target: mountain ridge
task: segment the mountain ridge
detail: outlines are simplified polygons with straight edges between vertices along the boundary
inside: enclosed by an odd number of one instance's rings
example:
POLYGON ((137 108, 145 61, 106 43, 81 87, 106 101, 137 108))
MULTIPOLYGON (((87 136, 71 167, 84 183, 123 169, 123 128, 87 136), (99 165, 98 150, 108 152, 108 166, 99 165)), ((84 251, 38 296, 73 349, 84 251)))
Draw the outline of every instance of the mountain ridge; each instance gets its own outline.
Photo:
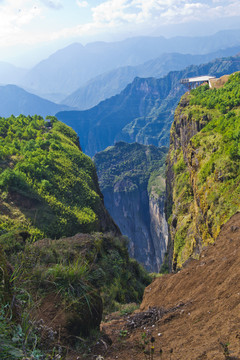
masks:
POLYGON ((162 37, 145 37, 131 38, 121 41, 113 43, 104 43, 92 44, 85 47, 76 43, 71 48, 71 45, 53 54, 47 59, 43 60, 27 73, 20 86, 28 88, 32 88, 42 94, 59 93, 59 89, 63 90, 66 95, 70 94, 81 86, 85 82, 97 75, 123 65, 136 65, 156 57, 163 53, 175 51, 185 53, 205 53, 226 47, 239 45, 239 30, 224 32, 225 36, 221 33, 206 37, 193 38, 189 37, 180 37, 167 39, 162 37))
POLYGON ((164 76, 170 71, 175 71, 180 70, 190 65, 204 63, 213 59, 225 56, 231 56, 240 52, 240 47, 235 47, 233 48, 229 48, 204 55, 197 55, 174 53, 169 53, 163 54, 159 57, 146 62, 137 66, 131 66, 121 67, 100 75, 90 80, 84 85, 66 98, 61 101, 62 104, 75 107, 79 110, 86 110, 98 104, 99 102, 104 100, 121 92, 129 83, 133 81, 135 77, 154 77, 159 78, 164 76))
POLYGON ((84 151, 91 156, 120 140, 131 143, 135 141, 144 144, 151 144, 157 146, 167 146, 169 142, 169 134, 174 111, 181 97, 185 93, 186 89, 179 81, 183 78, 208 74, 218 76, 240 70, 240 56, 236 56, 227 58, 217 59, 206 64, 190 66, 183 70, 171 72, 161 79, 147 78, 142 79, 137 77, 121 93, 101 102, 96 106, 88 110, 82 111, 66 112, 62 112, 55 114, 59 119, 69 125, 79 134, 81 145, 84 151))
POLYGON ((10 63, 2 61, 0 61, 0 84, 16 84, 20 82, 27 72, 29 70, 15 66, 10 63))
POLYGON ((56 111, 60 110, 61 108, 67 110, 69 107, 65 105, 60 105, 50 101, 28 92, 16 85, 10 84, 8 85, 0 86, 0 95, 1 99, 0 106, 0 117, 8 117, 12 115, 19 116, 17 115, 23 114, 32 115, 39 114, 44 117, 48 115, 55 115, 56 111))

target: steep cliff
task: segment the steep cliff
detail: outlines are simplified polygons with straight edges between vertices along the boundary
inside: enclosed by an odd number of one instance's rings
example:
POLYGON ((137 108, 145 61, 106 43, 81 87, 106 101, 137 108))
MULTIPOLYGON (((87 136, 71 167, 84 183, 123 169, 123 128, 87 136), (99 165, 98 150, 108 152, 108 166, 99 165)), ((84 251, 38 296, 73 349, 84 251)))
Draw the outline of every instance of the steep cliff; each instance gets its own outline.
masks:
POLYGON ((155 250, 157 266, 157 271, 159 271, 164 259, 167 250, 168 242, 168 228, 165 213, 165 193, 160 196, 155 196, 151 193, 149 197, 149 205, 150 225, 150 229, 151 237, 153 242, 153 246, 155 250))
POLYGON ((197 258, 204 246, 214 242, 223 224, 240 209, 240 189, 239 185, 240 175, 240 149, 239 145, 240 127, 240 73, 230 76, 227 82, 225 77, 217 82, 211 90, 206 84, 184 95, 175 113, 175 119, 171 129, 170 140, 170 148, 167 160, 167 212, 170 232, 169 251, 170 268, 177 269, 190 257, 197 258))
POLYGON ((130 240, 129 245, 130 255, 143 264, 150 271, 158 271, 163 260, 167 245, 167 229, 164 211, 165 191, 164 166, 167 149, 150 146, 141 145, 136 143, 130 144, 120 142, 115 145, 98 154, 94 158, 99 178, 100 187, 104 197, 104 202, 106 207, 123 234, 128 236, 130 240))

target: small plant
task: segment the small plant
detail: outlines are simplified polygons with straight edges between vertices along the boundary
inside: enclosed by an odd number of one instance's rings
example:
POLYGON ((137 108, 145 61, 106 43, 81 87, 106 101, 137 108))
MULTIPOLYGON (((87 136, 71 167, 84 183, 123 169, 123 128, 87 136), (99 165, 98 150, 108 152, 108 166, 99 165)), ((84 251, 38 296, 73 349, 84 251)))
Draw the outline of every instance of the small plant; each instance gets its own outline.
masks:
POLYGON ((40 350, 40 338, 37 326, 31 322, 29 320, 27 316, 25 316, 25 319, 21 321, 21 324, 16 324, 11 317, 11 313, 9 311, 9 305, 2 305, 0 311, 0 356, 1 360, 13 360, 20 359, 25 360, 29 359, 34 360, 61 360, 62 356, 58 353, 60 352, 54 348, 51 353, 40 350))
POLYGON ((147 344, 148 346, 149 340, 148 341, 147 336, 146 332, 143 332, 141 335, 140 346, 142 350, 143 348, 143 351, 146 347, 147 344))
POLYGON ((130 304, 126 306, 126 305, 121 308, 120 310, 120 314, 121 316, 128 315, 132 313, 137 309, 138 309, 139 306, 137 304, 133 303, 134 304, 130 304))
POLYGON ((127 337, 128 333, 128 331, 126 330, 121 329, 119 333, 119 340, 125 339, 127 337))
POLYGON ((141 334, 141 340, 140 344, 144 354, 146 360, 152 360, 154 359, 155 349, 154 342, 155 344, 155 339, 152 335, 150 338, 150 334, 148 334, 145 332, 141 334))
POLYGON ((100 355, 98 355, 96 359, 97 360, 104 360, 104 357, 100 355))
POLYGON ((220 346, 221 345, 223 349, 223 353, 225 357, 226 360, 228 360, 230 355, 229 346, 229 341, 228 343, 224 343, 220 342, 220 346))

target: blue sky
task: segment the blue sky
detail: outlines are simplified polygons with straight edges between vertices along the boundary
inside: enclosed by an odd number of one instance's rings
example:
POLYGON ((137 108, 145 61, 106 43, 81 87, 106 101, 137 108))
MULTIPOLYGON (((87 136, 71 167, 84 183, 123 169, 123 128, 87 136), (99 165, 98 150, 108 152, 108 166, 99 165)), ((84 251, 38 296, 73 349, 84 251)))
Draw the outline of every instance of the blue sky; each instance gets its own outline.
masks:
POLYGON ((162 35, 166 36, 183 35, 203 35, 207 33, 213 33, 221 29, 240 27, 240 0, 205 0, 201 1, 195 0, 0 0, 0 59, 28 66, 40 57, 44 57, 71 42, 78 41, 84 44, 93 41, 113 41, 132 36, 143 35, 162 35))

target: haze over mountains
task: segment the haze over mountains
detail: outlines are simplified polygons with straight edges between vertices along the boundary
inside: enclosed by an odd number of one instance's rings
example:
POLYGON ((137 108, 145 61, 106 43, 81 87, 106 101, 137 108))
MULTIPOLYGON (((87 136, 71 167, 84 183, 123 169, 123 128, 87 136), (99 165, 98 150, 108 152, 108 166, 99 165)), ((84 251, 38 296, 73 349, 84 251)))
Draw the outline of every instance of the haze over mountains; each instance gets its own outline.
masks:
POLYGON ((217 52, 201 55, 197 55, 174 53, 167 53, 137 66, 127 66, 121 67, 100 75, 90 80, 84 85, 60 102, 63 104, 77 108, 80 110, 85 110, 97 105, 100 101, 104 100, 121 92, 127 85, 133 81, 135 77, 154 77, 159 78, 165 76, 169 71, 185 69, 188 65, 205 63, 219 57, 230 56, 237 54, 240 50, 240 46, 236 47, 219 50, 217 52))
POLYGON ((26 74, 28 70, 26 69, 20 68, 6 62, 0 61, 0 84, 13 84, 21 82, 22 79, 26 74))
POLYGON ((176 52, 184 54, 205 54, 229 47, 240 46, 240 30, 221 31, 209 37, 175 37, 168 39, 161 37, 136 37, 117 42, 97 42, 88 44, 84 46, 79 43, 75 43, 54 53, 48 58, 42 61, 29 71, 19 85, 27 90, 32 89, 39 95, 47 98, 53 101, 60 101, 91 79, 105 72, 124 66, 135 66, 157 57, 165 53, 176 52))
POLYGON ((192 65, 181 71, 170 72, 167 76, 159 79, 151 78, 137 78, 123 90, 120 94, 103 101, 96 106, 88 110, 80 111, 61 112, 56 114, 57 118, 70 126, 78 133, 83 151, 91 156, 120 140, 128 142, 138 142, 146 145, 165 146, 169 145, 169 133, 173 118, 174 111, 181 97, 186 91, 186 87, 180 84, 180 80, 187 77, 198 76, 207 74, 219 77, 225 74, 229 74, 240 70, 240 54, 238 56, 213 60, 207 64, 197 65, 192 65))
POLYGON ((32 115, 39 114, 44 117, 48 115, 54 115, 58 111, 69 110, 72 108, 65 105, 59 105, 35 95, 31 94, 26 91, 15 85, 7 85, 3 86, 0 86, 0 116, 4 117, 8 117, 12 115, 18 116, 19 114, 32 115))
POLYGON ((119 93, 137 77, 160 77, 167 75, 169 71, 184 69, 187 65, 204 63, 218 57, 235 55, 240 52, 240 31, 224 31, 208 37, 189 38, 181 37, 168 39, 161 37, 144 37, 132 38, 113 43, 98 42, 83 46, 78 43, 73 44, 52 54, 49 58, 42 61, 31 70, 22 69, 0 61, 0 84, 14 84, 19 87, 1 87, 0 116, 17 115, 21 113, 28 114, 53 115, 58 112, 75 108, 82 110, 96 106, 99 102, 119 93), (54 104, 61 100, 61 105, 54 104), (169 54, 165 51, 175 51, 169 54), (44 102, 44 98, 51 101, 44 102), (35 97, 29 96, 35 93, 35 97))

